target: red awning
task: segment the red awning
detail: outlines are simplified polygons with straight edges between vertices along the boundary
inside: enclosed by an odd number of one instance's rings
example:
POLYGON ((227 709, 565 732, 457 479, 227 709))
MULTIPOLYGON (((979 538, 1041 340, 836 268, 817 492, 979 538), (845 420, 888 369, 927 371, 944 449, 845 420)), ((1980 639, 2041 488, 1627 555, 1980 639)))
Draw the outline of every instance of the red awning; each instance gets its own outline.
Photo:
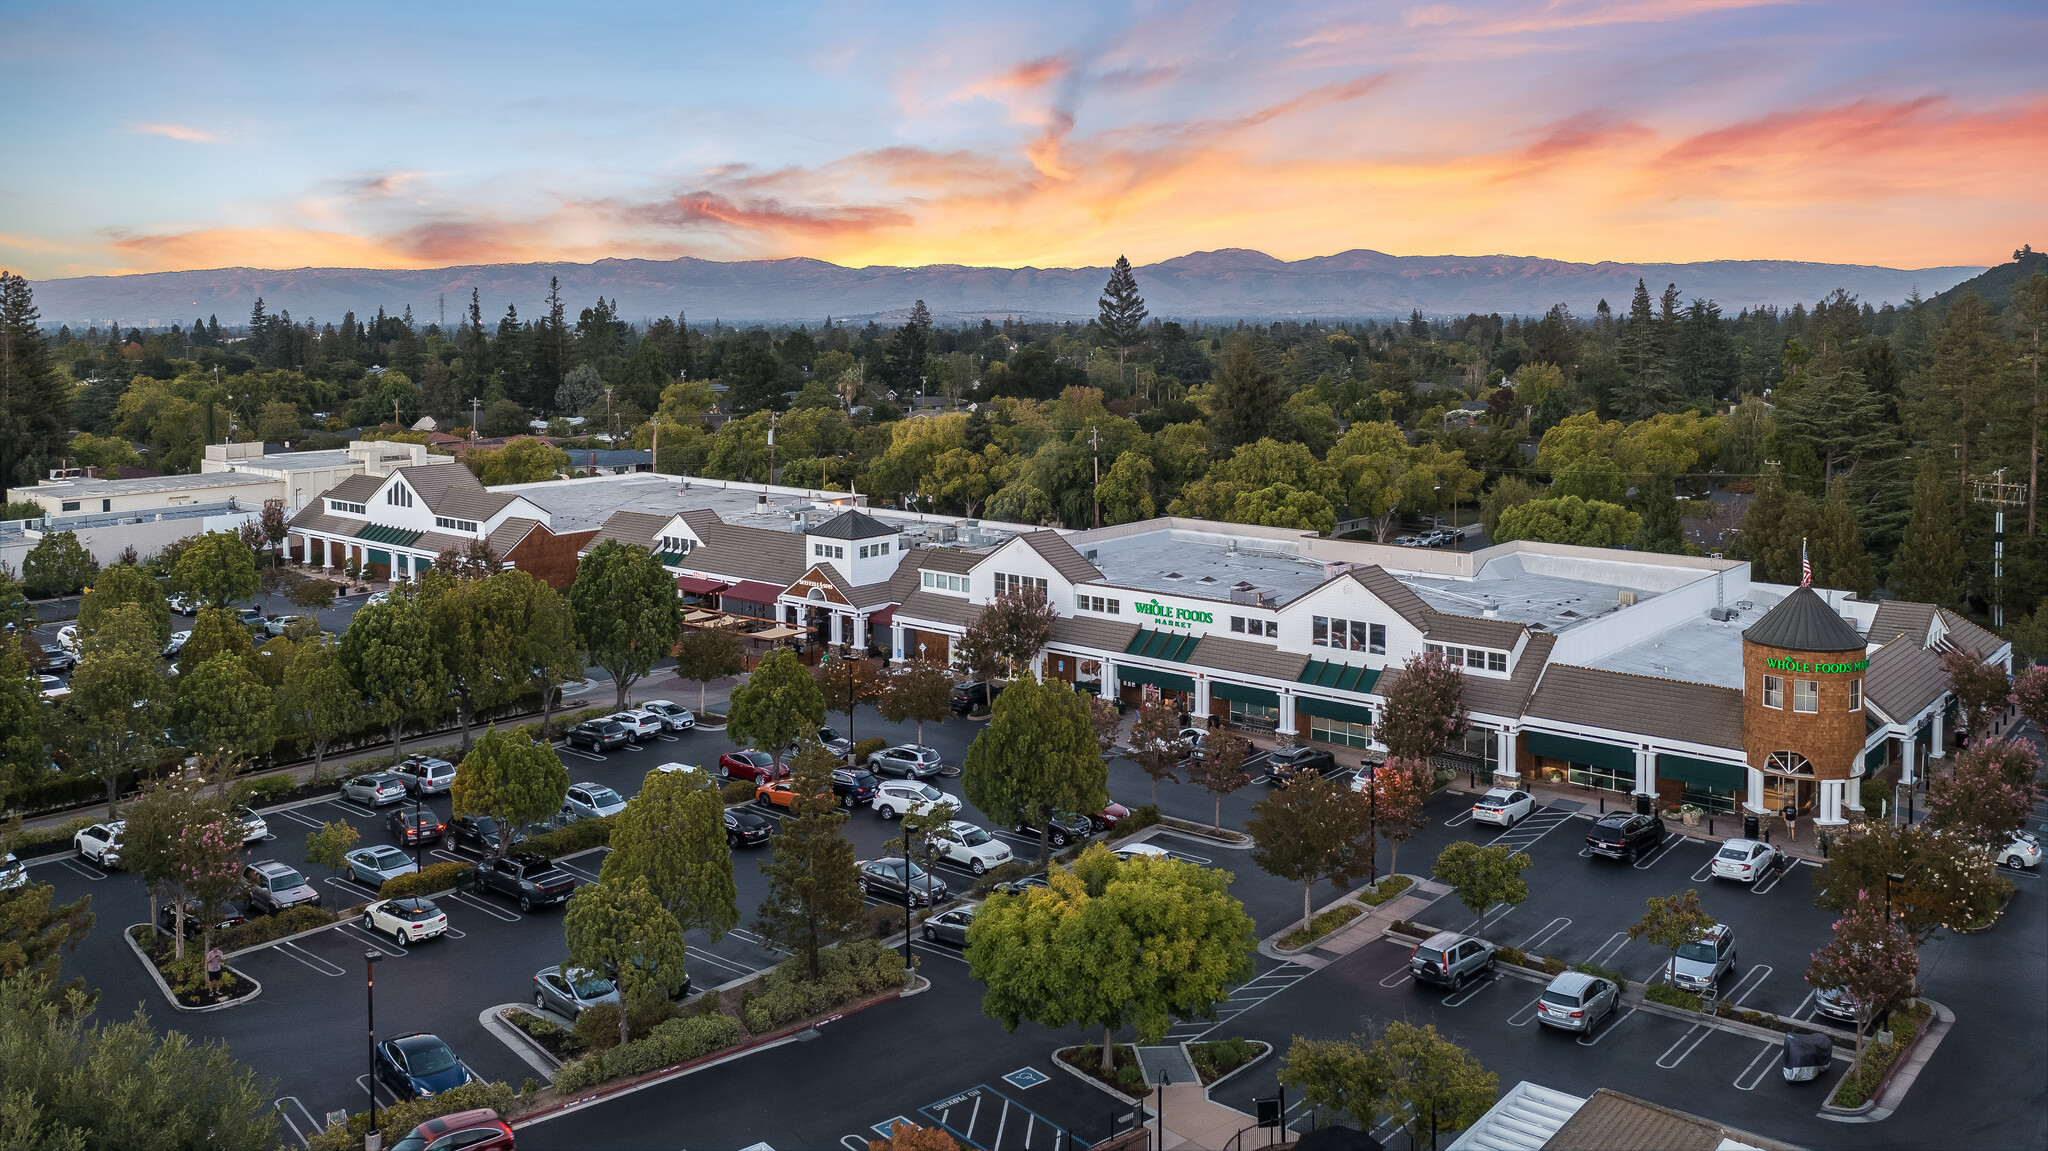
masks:
POLYGON ((680 590, 694 594, 709 594, 722 591, 731 585, 724 582, 693 576, 678 576, 676 582, 680 590))
POLYGON ((867 618, 868 626, 873 627, 887 626, 892 623, 896 605, 892 605, 878 611, 870 613, 867 618))
POLYGON ((743 581, 726 588, 721 594, 721 598, 730 598, 744 602, 768 605, 774 604, 783 592, 782 588, 755 581, 743 581))

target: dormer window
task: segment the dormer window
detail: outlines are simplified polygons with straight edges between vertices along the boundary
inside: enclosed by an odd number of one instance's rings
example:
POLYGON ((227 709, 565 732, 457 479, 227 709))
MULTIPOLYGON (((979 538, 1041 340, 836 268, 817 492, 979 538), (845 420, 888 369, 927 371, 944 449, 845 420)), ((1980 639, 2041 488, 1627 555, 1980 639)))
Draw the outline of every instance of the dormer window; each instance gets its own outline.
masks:
POLYGON ((479 523, 475 521, 443 516, 436 516, 435 521, 437 526, 444 529, 472 534, 476 534, 479 530, 479 523))
POLYGON ((877 558, 891 554, 891 544, 887 542, 877 544, 860 546, 858 550, 858 556, 862 559, 877 558))
POLYGON ((813 542, 813 558, 832 559, 845 559, 845 549, 841 546, 813 542))
POLYGON ((656 551, 667 554, 687 555, 693 548, 695 541, 687 537, 666 535, 658 538, 656 551))
POLYGON ((921 571, 921 585, 924 589, 962 594, 969 592, 969 577, 928 571, 921 571))
POLYGON ((367 516, 367 510, 365 504, 330 499, 328 503, 330 510, 338 512, 360 516, 367 516))

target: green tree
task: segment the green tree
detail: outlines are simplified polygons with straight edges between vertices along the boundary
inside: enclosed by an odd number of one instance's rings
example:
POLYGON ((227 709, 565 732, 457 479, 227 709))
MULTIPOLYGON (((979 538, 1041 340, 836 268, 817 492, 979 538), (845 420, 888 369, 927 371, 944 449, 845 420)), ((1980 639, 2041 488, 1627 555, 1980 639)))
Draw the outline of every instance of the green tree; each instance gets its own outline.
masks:
POLYGON ((1687 546, 1683 528, 1683 510, 1675 494, 1676 476, 1661 466, 1639 487, 1642 525, 1636 544, 1641 550, 1671 554, 1685 554, 1687 546))
POLYGON ((1642 516, 1619 505, 1566 496, 1557 498, 1537 500, 1503 511, 1498 520, 1495 543, 1519 540, 1572 544, 1591 547, 1616 547, 1635 541, 1642 529, 1642 516))
POLYGON ((1223 798, 1238 791, 1252 781, 1245 765, 1253 750, 1248 742, 1227 731, 1217 731, 1206 740, 1202 754, 1189 760, 1186 766, 1190 782, 1204 788, 1212 797, 1212 827, 1220 831, 1220 803, 1223 798))
POLYGON ((163 645, 158 639, 160 633, 141 605, 126 603, 115 605, 99 613, 96 627, 81 640, 77 653, 81 659, 106 651, 121 650, 151 659, 158 659, 163 645))
POLYGON ((1366 1052, 1373 1071, 1371 1078, 1385 1084, 1388 1107, 1402 1121, 1414 1147, 1420 1147, 1425 1137, 1435 1151, 1439 1132, 1470 1128, 1498 1099, 1499 1079, 1463 1049, 1439 1035, 1434 1025, 1419 1027, 1398 1020, 1389 1023, 1384 1034, 1366 1052))
POLYGON ((150 624, 158 651, 169 642, 172 632, 172 617, 166 599, 153 576, 137 564, 117 564, 103 569, 93 580, 90 591, 81 599, 77 624, 82 638, 88 637, 101 627, 103 619, 111 609, 124 604, 134 605, 150 624))
POLYGON ((47 884, 31 882, 0 893, 0 981, 10 982, 25 974, 55 982, 63 954, 75 951, 95 922, 89 894, 70 904, 54 904, 55 888, 47 884))
POLYGON ((1815 876, 1816 907, 1844 913, 1855 906, 1859 892, 1887 893, 1899 926, 1919 945, 1923 945, 1946 927, 1966 926, 1982 918, 2010 889, 2010 882, 1996 875, 1991 857, 1964 837, 1941 835, 1923 825, 1896 827, 1887 821, 1866 822, 1860 833, 1833 842, 1826 862, 1815 876), (1889 875, 1904 875, 1904 880, 1887 881, 1889 875))
POLYGON ((1529 888, 1521 873, 1533 864, 1531 857, 1504 845, 1483 847, 1470 841, 1457 841, 1447 846, 1440 854, 1432 870, 1434 878, 1450 885, 1457 898, 1476 916, 1498 903, 1514 907, 1528 898, 1529 888))
POLYGON ((1830 482, 1840 467, 1850 467, 1873 452, 1897 446, 1896 428, 1886 417, 1884 399, 1867 385, 1863 372, 1850 364, 1839 352, 1831 351, 1808 362, 1771 396, 1776 407, 1772 420, 1780 441, 1788 452, 1809 452, 1822 463, 1821 476, 1830 482))
POLYGON ((802 736, 810 735, 825 722, 826 701, 810 674, 793 652, 783 648, 763 659, 745 683, 732 690, 728 706, 727 732, 730 738, 778 754, 802 736))
POLYGON ((1095 499, 1102 505, 1105 522, 1112 525, 1154 518, 1155 504, 1151 488, 1154 469, 1151 460, 1140 451, 1133 449, 1119 454, 1095 491, 1095 499))
POLYGON ((1089 698, 1060 681, 1041 682, 1027 673, 1009 685, 995 701, 990 722, 971 744, 963 767, 962 784, 965 800, 1005 826, 1031 825, 1040 829, 1040 861, 1050 858, 1049 817, 1055 812, 1095 812, 1108 803, 1106 765, 1098 750, 1090 723, 1089 698))
POLYGON ((0 806, 6 806, 12 792, 41 776, 47 757, 44 750, 46 719, 29 665, 17 635, 0 633, 0 806))
POLYGON ((738 676, 745 672, 745 660, 739 639, 730 630, 711 628, 687 628, 676 648, 676 673, 678 678, 697 681, 700 686, 699 714, 705 711, 709 683, 719 679, 738 676))
POLYGON ((1876 582, 1870 561, 1863 549, 1855 511, 1850 501, 1846 476, 1837 476, 1828 484, 1827 495, 1815 528, 1812 552, 1816 585, 1850 589, 1866 600, 1874 593, 1876 582))
POLYGON ((50 363, 49 342, 44 333, 28 282, 21 276, 0 271, 0 504, 5 502, 6 487, 20 485, 33 486, 41 475, 64 454, 73 419, 72 386, 50 363))
POLYGON ((1280 415, 1286 399, 1278 375, 1259 362, 1248 337, 1240 333, 1227 338, 1216 374, 1213 397, 1214 406, 1208 422, 1220 448, 1229 449, 1255 442, 1269 435, 1280 415))
POLYGON ((612 981, 619 989, 621 1001, 618 1017, 620 1043, 628 1042, 630 1003, 668 995, 682 985, 688 967, 684 928, 656 896, 645 878, 637 876, 628 881, 604 881, 580 887, 569 900, 563 922, 569 956, 557 966, 564 974, 573 967, 595 972, 612 981))
POLYGON ((727 842, 722 799, 703 772, 650 772, 639 791, 616 816, 599 879, 616 885, 643 879, 652 895, 686 929, 705 929, 715 941, 739 923, 732 855, 727 842))
POLYGON ((257 423, 257 435, 260 440, 273 443, 286 442, 301 438, 304 423, 297 405, 282 401, 271 401, 265 403, 260 410, 257 423))
POLYGON ((1645 939, 1672 952, 1664 974, 1668 982, 1680 948, 1699 939, 1716 924, 1714 919, 1702 910, 1696 889, 1689 889, 1682 895, 1653 897, 1647 901, 1648 910, 1641 920, 1627 929, 1629 940, 1645 939))
POLYGON ((70 594, 85 587, 99 567, 72 531, 46 533, 22 560, 22 579, 29 596, 43 598, 70 594))
POLYGON ((337 876, 348 864, 345 857, 360 842, 360 833, 354 825, 344 820, 325 822, 307 838, 304 860, 305 864, 324 866, 337 876))
MULTIPOLYGON (((1167 706, 1164 700, 1152 700, 1142 705, 1131 736, 1132 758, 1148 776, 1152 785, 1152 806, 1158 806, 1157 788, 1161 781, 1177 782, 1179 769, 1192 750, 1191 744, 1180 736, 1180 726, 1177 711, 1167 706)), ((1217 822, 1220 826, 1220 796, 1217 822)))
POLYGON ((316 779, 324 772, 324 754, 332 742, 361 730, 368 721, 361 694, 350 681, 343 667, 337 645, 323 641, 303 647, 285 672, 277 698, 278 717, 284 730, 303 739, 313 753, 316 779))
POLYGON ((584 676, 583 650, 569 599, 532 575, 515 569, 501 571, 489 577, 483 590, 484 633, 480 648, 488 666, 488 673, 530 687, 540 695, 544 736, 551 730, 552 717, 563 684, 584 676))
POLYGON ((402 755, 403 732, 407 721, 425 721, 443 713, 447 708, 451 681, 428 619, 415 600, 396 596, 385 603, 365 606, 354 615, 340 641, 341 659, 355 685, 369 701, 369 717, 388 726, 394 756, 402 755))
POLYGON ((951 695, 954 679, 949 670, 942 665, 928 660, 914 659, 888 677, 876 707, 884 719, 892 723, 913 722, 917 723, 917 742, 923 746, 924 723, 942 722, 951 715, 951 695))
POLYGON ((1604 455, 1586 455, 1573 460, 1556 471, 1547 498, 1555 499, 1573 495, 1587 501, 1623 504, 1630 486, 1629 479, 1623 475, 1620 465, 1613 457, 1604 455))
POLYGON ((1304 931, 1313 920, 1312 896, 1315 885, 1326 878, 1343 891, 1370 868, 1374 850, 1371 819, 1367 797, 1321 776, 1311 776, 1270 792, 1255 805, 1245 827, 1253 840, 1252 861, 1270 874, 1302 885, 1304 931))
POLYGON ((1774 463, 1766 466, 1757 480, 1755 496, 1745 513, 1739 540, 1740 554, 1751 560, 1757 577, 1768 582, 1795 583, 1800 579, 1801 545, 1813 532, 1813 516, 1806 497, 1787 488, 1782 468, 1774 463))
POLYGON ((1343 494, 1353 517, 1372 519, 1374 540, 1386 542, 1397 511, 1413 500, 1414 492, 1409 479, 1417 454, 1399 427, 1390 421, 1360 421, 1353 424, 1331 449, 1327 459, 1342 476, 1343 494))
MULTIPOLYGON (((1981 298, 1967 291, 1950 302, 1936 335, 1930 360, 1918 379, 1917 422, 1937 454, 1956 463, 1950 510, 1957 519, 1965 512, 1973 459, 1989 427, 2006 426, 2012 394, 1999 386, 2011 362, 2011 355, 1981 298)), ((1914 550, 1910 538, 1905 550, 1914 550)))
POLYGON ((98 778, 106 788, 108 818, 112 819, 123 775, 154 764, 171 691, 158 658, 119 648, 91 653, 81 663, 71 679, 72 695, 58 711, 54 734, 68 771, 78 778, 98 778))
POLYGON ((1156 1044, 1174 1018, 1214 1017, 1215 1004, 1228 998, 1231 986, 1251 974, 1256 928, 1238 900, 1228 895, 1229 873, 1171 859, 1137 859, 1122 863, 1094 844, 1071 871, 1054 866, 1045 887, 993 896, 983 904, 968 932, 970 971, 986 985, 982 1011, 1011 1032, 1026 1018, 1047 1026, 1100 1027, 1105 1071, 1110 1064, 1115 1031, 1133 1026, 1142 1042, 1156 1044))
POLYGON ((1316 1111, 1349 1115, 1362 1131, 1376 1130, 1388 1087, 1378 1077, 1380 1069, 1356 1041, 1307 1039, 1296 1035, 1291 1042, 1278 1075, 1279 1083, 1302 1092, 1304 1102, 1316 1111))
POLYGON ((985 679, 1016 676, 1019 665, 1028 666, 1051 638, 1052 628, 1058 617, 1057 609, 1037 589, 1023 589, 998 595, 965 630, 959 645, 960 657, 974 674, 985 679))
POLYGON ((861 892, 855 849, 841 831, 848 818, 832 799, 829 756, 799 754, 792 783, 797 792, 780 834, 774 837, 772 858, 759 865, 768 882, 768 893, 756 912, 755 931, 800 959, 813 981, 822 976, 821 951, 850 937, 864 921, 865 902, 861 892))
POLYGON ((1962 597, 1961 581, 1965 556, 1959 531, 1956 505, 1949 496, 1941 463, 1932 453, 1924 453, 1913 488, 1910 517, 1905 536, 1891 570, 1899 596, 1907 600, 1944 605, 1958 604, 1962 597))
POLYGON ((558 812, 571 781, 554 748, 549 743, 535 741, 524 731, 493 729, 479 738, 468 755, 462 760, 452 788, 453 813, 488 816, 496 822, 500 832, 499 855, 521 836, 528 825, 558 812))
POLYGON ((34 1105, 8 1108, 0 1117, 0 1145, 87 1151, 158 1151, 198 1147, 237 1151, 260 1151, 275 1144, 276 1117, 268 1105, 275 1088, 235 1061, 222 1041, 197 1043, 177 1031, 160 1033, 140 1009, 125 1022, 91 1025, 92 1000, 81 992, 60 993, 48 979, 31 975, 0 980, 0 1048, 10 1055, 0 1062, 0 1095, 34 1105))
POLYGON ((2048 330, 2048 275, 2037 269, 2028 280, 2012 288, 2010 318, 2024 343, 2022 354, 2030 369, 2028 416, 2029 430, 2029 473, 2027 534, 2031 536, 2037 533, 2038 484, 2040 480, 2041 434, 2044 415, 2044 406, 2048 406, 2048 392, 2044 392, 2042 375, 2044 330, 2048 330))
POLYGON ((1424 652, 1408 657, 1395 681, 1382 687, 1387 702, 1375 734, 1388 747, 1390 758, 1425 762, 1452 743, 1463 738, 1469 727, 1469 716, 1464 704, 1464 676, 1460 669, 1448 663, 1440 653, 1424 652))
POLYGON ((1813 954, 1805 979, 1816 990, 1842 992, 1855 1013, 1856 1049, 1853 1074, 1861 1074, 1868 1031, 1891 1010, 1909 1000, 1915 992, 1919 967, 1917 948, 1890 921, 1877 895, 1859 891, 1857 901, 1835 922, 1829 943, 1813 954))
POLYGON ((1953 757, 1948 772, 1928 779, 1927 826, 1970 840, 1994 857, 2004 850, 2014 833, 2023 829, 2040 795, 2036 780, 2042 763, 2032 744, 2019 739, 1977 741, 1953 757))
POLYGON ((171 585, 174 591, 213 608, 225 608, 234 602, 252 598, 257 588, 254 554, 235 532, 207 532, 191 540, 171 571, 171 585))
POLYGON ((465 460, 486 486, 493 486, 540 482, 553 479, 569 470, 570 461, 567 453, 537 438, 523 436, 512 440, 499 450, 471 453, 465 460))
POLYGON ((177 664, 180 674, 185 674, 218 655, 227 654, 235 656, 254 668, 255 658, 253 640, 248 629, 241 625, 229 610, 202 606, 196 613, 190 634, 178 652, 177 664))
POLYGON ((241 659, 222 653, 177 678, 176 713, 192 752, 258 756, 269 748, 276 738, 275 708, 271 693, 241 659))
POLYGON ((593 662, 613 676, 617 708, 624 708, 631 685, 674 648, 680 625, 680 601, 673 578, 649 551, 615 540, 606 540, 582 558, 568 595, 583 644, 593 662))
POLYGON ((1148 313, 1127 257, 1120 254, 1098 302, 1098 321, 1104 345, 1116 349, 1120 368, 1128 351, 1142 340, 1142 325, 1148 313))

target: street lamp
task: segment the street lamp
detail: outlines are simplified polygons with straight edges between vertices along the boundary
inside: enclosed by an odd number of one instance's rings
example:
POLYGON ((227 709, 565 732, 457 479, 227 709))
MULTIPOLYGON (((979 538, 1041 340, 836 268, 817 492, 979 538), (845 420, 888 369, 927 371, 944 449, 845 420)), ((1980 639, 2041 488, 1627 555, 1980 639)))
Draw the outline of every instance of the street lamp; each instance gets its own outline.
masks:
POLYGON ((1904 883, 1906 876, 1901 873, 1887 873, 1885 877, 1886 881, 1885 890, 1885 916, 1887 932, 1891 930, 1892 919, 1891 914, 1891 889, 1894 882, 1904 883))
MULTIPOLYGON (((370 1134, 367 1138, 381 1145, 381 1139, 378 1134, 376 1088, 376 1046, 374 1020, 374 964, 384 957, 380 950, 372 949, 365 951, 367 1011, 369 1047, 369 1072, 367 1083, 370 1100, 370 1134)), ((372 1146, 366 1140, 366 1147, 372 1146)))

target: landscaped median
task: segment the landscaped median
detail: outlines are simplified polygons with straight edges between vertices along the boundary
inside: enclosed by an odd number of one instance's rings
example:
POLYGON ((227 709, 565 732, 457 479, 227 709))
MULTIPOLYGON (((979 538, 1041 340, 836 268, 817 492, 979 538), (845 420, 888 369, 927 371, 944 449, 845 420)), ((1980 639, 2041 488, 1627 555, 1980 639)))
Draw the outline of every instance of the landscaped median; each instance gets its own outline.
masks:
MULTIPOLYGON (((203 938, 187 939, 183 958, 176 958, 174 937, 148 924, 134 924, 126 932, 131 948, 151 971, 176 1008, 189 1011, 212 1010, 241 1004, 260 995, 261 984, 225 965, 212 993, 205 991, 203 938)), ((337 914, 314 906, 299 906, 275 916, 262 916, 216 932, 211 941, 229 959, 286 939, 331 927, 342 919, 352 917, 356 909, 337 914)))
POLYGON ((1861 1069, 1853 1069, 1841 1079, 1826 1104, 1827 1109, 1855 1113, 1869 1109, 1883 1092, 1894 1072, 1905 1064, 1908 1055, 1926 1033, 1934 1012, 1930 1004, 1922 999, 1905 1010, 1893 1012, 1890 1021, 1891 1041, 1873 1043, 1866 1049, 1861 1069))
POLYGON ((1287 954, 1304 950, 1368 913, 1366 909, 1379 907, 1411 888, 1415 880, 1405 875, 1388 875, 1374 885, 1347 896, 1316 914, 1306 928, 1297 927, 1281 936, 1272 946, 1278 953, 1287 954))

